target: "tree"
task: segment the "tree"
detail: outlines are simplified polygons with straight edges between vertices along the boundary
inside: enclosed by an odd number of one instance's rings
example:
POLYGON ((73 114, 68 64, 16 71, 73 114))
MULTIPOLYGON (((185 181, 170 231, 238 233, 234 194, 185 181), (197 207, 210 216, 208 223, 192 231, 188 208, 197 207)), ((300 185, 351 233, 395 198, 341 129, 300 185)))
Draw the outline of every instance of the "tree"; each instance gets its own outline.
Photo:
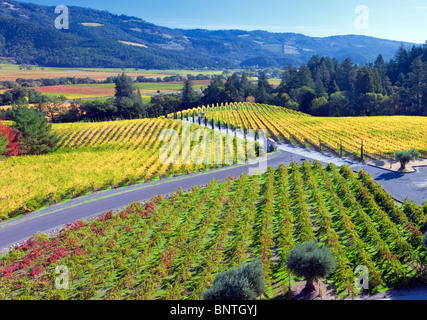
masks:
POLYGON ((427 93, 427 76, 426 67, 423 63, 421 56, 418 56, 411 65, 411 71, 408 75, 408 92, 410 96, 414 106, 416 106, 417 112, 414 114, 422 115, 422 103, 427 93))
POLYGON ((351 59, 352 58, 346 58, 339 66, 337 70, 337 83, 339 87, 342 91, 353 91, 355 82, 356 80, 356 73, 355 68, 351 59))
POLYGON ((231 77, 228 78, 225 84, 225 92, 227 95, 227 101, 223 101, 226 102, 234 102, 238 100, 239 94, 240 79, 237 73, 233 73, 231 77))
POLYGON ((312 104, 312 102, 316 97, 315 91, 312 88, 305 86, 302 87, 294 90, 292 90, 291 95, 292 98, 297 101, 300 107, 300 111, 306 113, 310 111, 312 104))
POLYGON ((357 94, 364 94, 372 92, 374 92, 374 84, 373 79, 371 74, 366 66, 363 66, 358 72, 356 78, 355 86, 355 90, 357 94))
POLYGON ((34 108, 35 107, 18 106, 13 111, 15 123, 14 126, 22 134, 22 138, 19 144, 20 153, 26 155, 38 155, 48 153, 54 150, 59 139, 54 135, 51 132, 52 125, 47 121, 45 114, 34 108))
POLYGON ((250 263, 246 263, 237 268, 233 268, 229 270, 220 272, 215 278, 211 287, 206 290, 202 295, 204 300, 253 300, 263 294, 265 290, 264 273, 261 261, 256 259, 250 263))
POLYGON ((119 74, 116 79, 115 86, 115 91, 116 89, 115 96, 117 100, 119 100, 125 97, 132 99, 136 98, 135 97, 133 82, 133 79, 129 76, 128 76, 123 72, 121 75, 119 74))
POLYGON ((247 71, 243 71, 242 75, 240 79, 239 88, 239 95, 245 98, 252 95, 254 90, 252 85, 246 72, 247 71))
POLYGON ((403 150, 401 151, 397 151, 395 154, 395 159, 400 162, 401 166, 399 170, 404 170, 407 164, 411 161, 413 161, 419 158, 420 157, 420 153, 414 148, 411 149, 407 151, 403 150))
POLYGON ((85 118, 93 120, 107 119, 111 119, 116 116, 117 116, 118 108, 114 99, 115 98, 111 98, 103 102, 99 100, 85 101, 80 104, 80 109, 85 118))
POLYGON ((187 79, 184 83, 182 93, 182 97, 181 110, 188 109, 192 108, 193 107, 195 102, 196 102, 196 94, 193 88, 193 84, 192 81, 187 79))
POLYGON ((210 104, 214 104, 223 102, 227 99, 225 92, 223 80, 219 77, 215 77, 211 82, 209 86, 204 90, 204 95, 202 99, 201 103, 205 105, 210 104))
POLYGON ((287 268, 298 276, 303 276, 307 282, 305 289, 309 292, 315 291, 314 282, 321 278, 325 278, 335 270, 337 263, 333 253, 325 246, 314 241, 310 241, 298 245, 293 248, 288 257, 287 268))

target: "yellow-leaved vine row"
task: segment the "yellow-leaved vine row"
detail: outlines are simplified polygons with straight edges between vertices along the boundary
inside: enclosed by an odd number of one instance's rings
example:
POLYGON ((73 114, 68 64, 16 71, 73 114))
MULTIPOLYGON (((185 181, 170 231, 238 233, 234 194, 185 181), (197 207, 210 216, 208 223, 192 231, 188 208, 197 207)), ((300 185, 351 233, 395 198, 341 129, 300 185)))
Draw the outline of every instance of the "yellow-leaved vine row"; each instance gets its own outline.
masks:
POLYGON ((305 114, 281 107, 247 102, 210 105, 186 110, 173 114, 169 114, 167 118, 190 119, 194 116, 195 122, 199 121, 201 125, 213 125, 234 129, 266 129, 270 137, 278 141, 292 144, 303 147, 313 147, 317 149, 330 151, 340 155, 367 156, 373 158, 390 158, 396 151, 416 148, 422 155, 427 156, 427 118, 415 116, 386 116, 364 117, 316 117, 305 114))

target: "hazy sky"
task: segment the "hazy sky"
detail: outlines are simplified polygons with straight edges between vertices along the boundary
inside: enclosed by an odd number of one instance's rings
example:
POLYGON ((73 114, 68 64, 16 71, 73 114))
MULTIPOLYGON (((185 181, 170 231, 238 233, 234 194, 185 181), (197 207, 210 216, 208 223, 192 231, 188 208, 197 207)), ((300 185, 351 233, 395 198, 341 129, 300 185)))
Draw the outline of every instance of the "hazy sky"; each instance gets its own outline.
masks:
POLYGON ((116 14, 124 14, 138 17, 149 22, 162 26, 177 28, 228 29, 263 30, 274 32, 292 32, 321 37, 333 35, 360 34, 393 40, 423 43, 427 40, 427 0, 368 0, 364 1, 342 0, 327 0, 323 1, 303 0, 176 0, 55 0, 27 0, 21 2, 31 2, 50 6, 67 5, 73 5, 109 11, 116 14))

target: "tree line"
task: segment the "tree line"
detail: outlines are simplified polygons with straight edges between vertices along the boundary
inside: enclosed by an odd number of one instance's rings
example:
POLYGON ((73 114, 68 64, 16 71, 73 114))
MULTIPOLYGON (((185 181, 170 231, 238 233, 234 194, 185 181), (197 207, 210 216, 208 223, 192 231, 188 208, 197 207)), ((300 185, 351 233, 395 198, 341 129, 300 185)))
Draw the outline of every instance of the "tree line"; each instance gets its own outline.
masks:
POLYGON ((245 72, 241 75, 234 73, 225 81, 216 78, 205 91, 204 96, 193 103, 198 105, 215 103, 244 101, 253 96, 256 102, 281 106, 317 116, 363 116, 386 115, 427 115, 427 44, 423 47, 414 47, 408 51, 401 47, 392 60, 386 62, 380 54, 373 64, 355 65, 349 57, 340 63, 336 58, 313 56, 308 63, 303 65, 298 68, 291 65, 284 68, 282 73, 281 82, 276 88, 271 85, 265 73, 261 73, 256 83, 249 81, 245 72))

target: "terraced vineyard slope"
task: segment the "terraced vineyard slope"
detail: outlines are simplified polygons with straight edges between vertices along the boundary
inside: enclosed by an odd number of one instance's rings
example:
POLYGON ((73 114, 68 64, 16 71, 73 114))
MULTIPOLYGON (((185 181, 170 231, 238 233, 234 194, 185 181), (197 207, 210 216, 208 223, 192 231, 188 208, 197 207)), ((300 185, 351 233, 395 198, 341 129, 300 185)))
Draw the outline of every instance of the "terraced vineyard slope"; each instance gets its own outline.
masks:
POLYGON ((344 156, 348 155, 360 157, 363 149, 363 157, 380 158, 389 158, 398 150, 418 149, 422 155, 427 156, 427 118, 412 116, 339 117, 316 117, 280 107, 254 103, 235 103, 195 108, 169 115, 168 118, 190 118, 194 115, 197 120, 200 115, 202 125, 219 125, 223 127, 246 129, 266 129, 273 139, 298 146, 325 150, 344 156))

